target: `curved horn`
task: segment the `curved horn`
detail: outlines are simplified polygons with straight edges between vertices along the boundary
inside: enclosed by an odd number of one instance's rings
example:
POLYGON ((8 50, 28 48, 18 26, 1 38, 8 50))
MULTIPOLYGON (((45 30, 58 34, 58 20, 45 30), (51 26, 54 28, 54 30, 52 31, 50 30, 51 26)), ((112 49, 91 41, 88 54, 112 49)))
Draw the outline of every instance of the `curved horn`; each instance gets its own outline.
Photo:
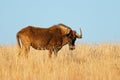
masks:
POLYGON ((77 32, 76 35, 77 38, 82 38, 82 31, 80 27, 80 36, 77 32))

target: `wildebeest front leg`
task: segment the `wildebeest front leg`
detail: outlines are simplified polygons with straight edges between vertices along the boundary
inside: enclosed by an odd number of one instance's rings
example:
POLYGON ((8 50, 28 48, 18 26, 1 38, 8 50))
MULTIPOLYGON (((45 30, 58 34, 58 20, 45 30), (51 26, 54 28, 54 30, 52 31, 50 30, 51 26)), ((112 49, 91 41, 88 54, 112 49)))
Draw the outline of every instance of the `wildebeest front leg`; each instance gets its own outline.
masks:
POLYGON ((54 47, 54 54, 56 57, 58 52, 61 48, 54 47))
POLYGON ((52 54, 52 49, 50 49, 49 52, 49 58, 51 58, 52 54))

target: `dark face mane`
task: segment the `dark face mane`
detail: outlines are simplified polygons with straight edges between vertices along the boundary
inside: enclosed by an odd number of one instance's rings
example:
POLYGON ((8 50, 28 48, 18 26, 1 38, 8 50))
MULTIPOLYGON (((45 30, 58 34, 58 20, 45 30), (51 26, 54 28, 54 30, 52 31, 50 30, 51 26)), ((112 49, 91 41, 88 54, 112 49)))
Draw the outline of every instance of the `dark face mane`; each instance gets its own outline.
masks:
POLYGON ((66 36, 68 36, 68 40, 69 48, 70 50, 74 50, 75 48, 75 44, 76 38, 75 33, 77 33, 71 30, 70 32, 71 33, 66 36))

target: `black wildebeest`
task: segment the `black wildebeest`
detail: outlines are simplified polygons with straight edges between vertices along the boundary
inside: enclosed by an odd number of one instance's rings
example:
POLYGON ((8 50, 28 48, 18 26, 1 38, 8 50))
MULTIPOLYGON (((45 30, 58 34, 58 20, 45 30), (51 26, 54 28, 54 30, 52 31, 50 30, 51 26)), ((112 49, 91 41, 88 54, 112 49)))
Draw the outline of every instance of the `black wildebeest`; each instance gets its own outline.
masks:
POLYGON ((18 32, 16 38, 17 36, 17 39, 18 47, 20 51, 19 50, 19 55, 24 52, 25 55, 28 56, 28 53, 30 49, 30 45, 31 46, 36 49, 41 50, 41 49, 45 50, 45 49, 49 50, 49 57, 51 57, 53 50, 54 52, 54 54, 57 55, 57 53, 63 46, 67 44, 69 45, 69 49, 71 50, 75 49, 75 42, 76 38, 82 38, 82 32, 80 28, 80 34, 79 34, 74 30, 73 30, 69 27, 63 24, 58 24, 53 26, 52 26, 48 28, 42 28, 30 26, 28 26, 24 28, 18 32))

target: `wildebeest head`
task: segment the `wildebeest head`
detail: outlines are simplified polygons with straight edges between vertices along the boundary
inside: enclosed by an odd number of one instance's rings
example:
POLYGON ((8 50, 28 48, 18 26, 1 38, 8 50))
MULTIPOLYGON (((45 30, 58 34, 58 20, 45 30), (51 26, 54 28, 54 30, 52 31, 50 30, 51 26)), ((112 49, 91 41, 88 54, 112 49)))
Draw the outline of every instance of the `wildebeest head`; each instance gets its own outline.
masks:
POLYGON ((82 38, 82 30, 80 28, 80 34, 79 34, 74 30, 70 30, 69 34, 67 34, 69 47, 70 50, 74 50, 75 48, 75 42, 77 37, 78 39, 82 38))
POLYGON ((77 37, 79 39, 82 38, 82 30, 80 28, 80 34, 79 34, 74 30, 73 30, 69 27, 63 24, 59 24, 59 25, 62 30, 62 34, 64 35, 65 34, 64 42, 68 44, 69 45, 69 49, 72 50, 76 49, 75 48, 75 43, 77 37))

